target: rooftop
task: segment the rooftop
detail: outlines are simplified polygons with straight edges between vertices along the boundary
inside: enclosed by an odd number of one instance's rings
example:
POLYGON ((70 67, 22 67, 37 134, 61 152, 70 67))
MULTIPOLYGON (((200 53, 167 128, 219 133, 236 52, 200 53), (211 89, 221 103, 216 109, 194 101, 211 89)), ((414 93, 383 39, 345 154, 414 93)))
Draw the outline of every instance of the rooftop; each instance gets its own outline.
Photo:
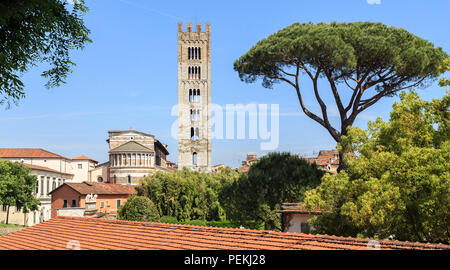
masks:
POLYGON ((95 160, 84 155, 82 155, 72 158, 72 160, 87 160, 95 162, 93 163, 97 163, 99 162, 95 160))
POLYGON ((321 213, 320 209, 317 209, 309 210, 304 207, 303 203, 282 203, 281 208, 281 209, 276 212, 285 213, 292 213, 305 214, 320 215, 321 213))
POLYGON ((82 195, 93 194, 103 195, 108 194, 118 195, 127 194, 135 194, 137 193, 134 187, 129 185, 114 184, 106 183, 89 183, 85 182, 79 183, 74 183, 67 182, 49 193, 53 193, 59 189, 64 186, 68 186, 76 191, 82 195))
MULTIPOLYGON (((14 249, 39 250, 59 250, 68 249, 72 243, 77 243, 82 251, 91 249, 98 250, 128 250, 137 249, 156 250, 160 249, 173 250, 214 250, 218 249, 229 250, 314 250, 318 249, 333 250, 366 250, 369 239, 365 239, 331 236, 243 229, 222 228, 187 225, 144 222, 112 220, 82 217, 64 217, 60 216, 5 236, 0 236, 0 250, 14 249)), ((380 240, 380 249, 450 249, 450 245, 417 243, 394 241, 380 240)))
POLYGON ((44 149, 36 148, 0 148, 0 158, 60 158, 69 160, 71 160, 67 158, 45 150, 44 149))

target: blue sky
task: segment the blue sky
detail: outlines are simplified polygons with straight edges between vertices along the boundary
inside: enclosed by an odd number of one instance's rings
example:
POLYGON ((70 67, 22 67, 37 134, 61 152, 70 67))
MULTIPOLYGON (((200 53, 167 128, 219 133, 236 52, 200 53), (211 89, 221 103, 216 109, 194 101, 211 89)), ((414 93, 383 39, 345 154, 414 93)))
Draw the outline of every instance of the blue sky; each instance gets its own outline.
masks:
MULTIPOLYGON (((403 28, 441 47, 449 54, 450 41, 447 16, 450 9, 450 1, 353 0, 277 1, 194 1, 102 0, 86 0, 90 10, 85 19, 86 26, 92 31, 90 36, 93 41, 83 51, 72 51, 72 58, 76 65, 66 84, 49 90, 44 87, 46 80, 39 76, 46 66, 38 66, 22 76, 27 97, 8 110, 0 107, 0 147, 39 147, 71 158, 83 154, 103 162, 108 158, 107 130, 133 129, 153 134, 164 143, 168 144, 169 160, 177 162, 177 142, 171 135, 171 125, 177 119, 169 113, 177 101, 177 22, 211 23, 212 41, 212 102, 218 105, 259 103, 280 105, 280 141, 277 150, 310 155, 315 151, 334 148, 336 144, 324 128, 301 113, 294 89, 286 84, 278 84, 272 89, 263 88, 260 82, 249 84, 242 83, 233 69, 233 62, 243 54, 259 40, 295 22, 339 22, 372 21, 403 28)), ((212 146, 213 164, 223 163, 236 168, 244 158, 247 152, 265 153, 259 147, 262 140, 214 140, 212 146)), ((380 116, 387 121, 392 104, 398 97, 383 99, 359 116, 355 124, 365 129, 368 121, 380 116)), ((445 93, 445 89, 434 84, 418 91, 423 99, 441 98, 445 93)), ((307 82, 304 91, 307 103, 314 111, 319 109, 311 94, 311 86, 307 82)), ((328 88, 322 88, 323 95, 330 92, 328 88)), ((333 121, 338 120, 337 115, 331 113, 333 121)), ((330 99, 326 99, 329 105, 335 103, 330 99)))

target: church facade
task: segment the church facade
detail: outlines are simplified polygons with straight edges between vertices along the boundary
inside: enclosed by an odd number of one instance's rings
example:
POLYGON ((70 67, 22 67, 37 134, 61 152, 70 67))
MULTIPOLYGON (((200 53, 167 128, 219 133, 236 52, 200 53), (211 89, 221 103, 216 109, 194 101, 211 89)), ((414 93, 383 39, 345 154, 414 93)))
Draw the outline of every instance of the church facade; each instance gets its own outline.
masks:
POLYGON ((134 130, 123 130, 121 131, 108 131, 109 137, 107 141, 109 145, 109 163, 104 165, 108 167, 108 182, 118 184, 137 185, 146 175, 160 170, 165 171, 169 170, 166 157, 169 153, 166 145, 157 140, 154 135, 134 130))

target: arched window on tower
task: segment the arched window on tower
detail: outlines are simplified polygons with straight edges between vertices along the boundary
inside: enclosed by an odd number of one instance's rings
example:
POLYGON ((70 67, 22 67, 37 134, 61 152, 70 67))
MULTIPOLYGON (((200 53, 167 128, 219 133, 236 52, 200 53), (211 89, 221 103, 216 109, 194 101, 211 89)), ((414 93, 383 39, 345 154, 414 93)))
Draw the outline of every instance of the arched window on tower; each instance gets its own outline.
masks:
POLYGON ((192 122, 195 118, 195 114, 194 116, 195 110, 191 109, 190 110, 190 119, 192 122))
POLYGON ((188 59, 191 59, 191 47, 188 47, 188 59))
POLYGON ((201 57, 201 47, 198 47, 198 58, 200 61, 201 57))
POLYGON ((191 140, 194 140, 194 129, 195 128, 191 127, 191 140))
POLYGON ((196 166, 197 164, 197 154, 195 151, 193 154, 193 165, 196 166))
POLYGON ((200 89, 197 89, 196 102, 200 102, 200 89))
POLYGON ((195 130, 195 140, 199 140, 199 129, 198 126, 195 130))

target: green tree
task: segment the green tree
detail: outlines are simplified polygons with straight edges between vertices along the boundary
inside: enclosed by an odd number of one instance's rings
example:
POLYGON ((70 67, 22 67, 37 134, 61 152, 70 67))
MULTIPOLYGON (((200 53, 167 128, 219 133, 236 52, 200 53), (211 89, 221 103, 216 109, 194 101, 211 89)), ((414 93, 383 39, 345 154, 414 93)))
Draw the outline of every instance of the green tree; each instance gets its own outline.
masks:
POLYGON ((416 92, 412 91, 408 94, 401 92, 399 103, 395 103, 388 123, 379 118, 374 122, 369 122, 367 132, 353 126, 348 132, 348 136, 343 136, 342 142, 339 146, 342 150, 358 152, 359 156, 353 158, 348 157, 349 172, 341 171, 338 175, 325 175, 320 185, 315 189, 307 192, 305 202, 307 207, 320 207, 324 213, 311 221, 312 225, 321 233, 349 236, 360 236, 382 238, 392 238, 405 241, 440 242, 448 243, 450 239, 450 218, 449 214, 450 198, 450 133, 448 128, 450 97, 447 93, 441 100, 437 99, 429 102, 420 99, 416 92))
MULTIPOLYGON (((239 74, 241 80, 251 84, 262 77, 262 86, 271 89, 274 83, 284 82, 294 87, 302 110, 306 115, 324 127, 338 144, 342 141, 342 136, 346 136, 348 128, 352 126, 357 116, 382 98, 392 96, 403 89, 423 84, 427 81, 434 79, 442 72, 442 61, 448 56, 440 47, 435 48, 433 44, 400 28, 390 27, 380 23, 362 22, 353 23, 333 23, 329 24, 295 23, 261 40, 234 63, 234 68, 239 74), (306 82, 302 81, 304 77, 311 80, 313 92, 321 111, 321 116, 313 112, 304 101, 304 90, 306 82), (337 107, 340 116, 339 127, 333 127, 329 120, 327 108, 331 105, 337 107), (331 98, 335 100, 335 104, 325 104, 328 97, 323 96, 324 90, 319 89, 319 81, 322 77, 329 86, 331 98)), ((346 169, 344 152, 340 152, 340 169, 346 169)))
POLYGON ((89 31, 84 24, 83 17, 87 10, 83 0, 73 1, 73 6, 64 0, 1 0, 0 5, 0 93, 1 97, 0 104, 5 102, 9 105, 11 101, 17 104, 18 100, 25 98, 24 85, 19 76, 40 62, 45 62, 50 65, 50 69, 43 72, 42 76, 49 79, 46 85, 47 88, 58 86, 65 81, 66 77, 71 72, 71 66, 76 65, 70 60, 69 51, 73 49, 83 49, 86 43, 91 41, 88 37, 89 31))
POLYGON ((10 206, 14 206, 18 209, 20 209, 25 213, 32 211, 38 210, 38 206, 40 205, 40 201, 35 197, 35 193, 37 182, 37 176, 31 174, 31 170, 19 163, 9 161, 0 159, 0 205, 7 205, 7 210, 6 225, 9 221, 9 214, 10 206))
POLYGON ((170 173, 162 172, 158 172, 145 178, 137 188, 138 195, 150 198, 155 204, 161 216, 168 216, 175 217, 178 221, 201 220, 216 220, 221 221, 226 219, 226 214, 219 200, 219 193, 223 186, 227 185, 227 182, 232 181, 238 177, 238 173, 234 172, 229 168, 225 168, 215 175, 191 171, 187 169, 179 170, 170 173))
POLYGON ((123 220, 142 221, 142 220, 155 222, 158 221, 160 217, 157 209, 154 203, 150 199, 146 197, 133 195, 127 200, 125 204, 119 207, 118 214, 118 219, 123 220))
MULTIPOLYGON (((441 66, 440 71, 443 73, 450 71, 450 57, 444 60, 441 66)), ((450 85, 450 79, 447 77, 441 77, 439 81, 439 85, 443 87, 448 86, 450 85)))
POLYGON ((223 192, 221 201, 228 202, 224 206, 228 215, 234 220, 241 221, 245 227, 247 222, 252 221, 255 228, 260 228, 280 230, 281 224, 279 215, 275 211, 280 208, 281 203, 288 202, 299 202, 303 201, 305 192, 319 185, 324 172, 317 169, 317 166, 289 153, 270 153, 263 157, 250 167, 248 175, 244 174, 236 181, 226 187, 223 192))

